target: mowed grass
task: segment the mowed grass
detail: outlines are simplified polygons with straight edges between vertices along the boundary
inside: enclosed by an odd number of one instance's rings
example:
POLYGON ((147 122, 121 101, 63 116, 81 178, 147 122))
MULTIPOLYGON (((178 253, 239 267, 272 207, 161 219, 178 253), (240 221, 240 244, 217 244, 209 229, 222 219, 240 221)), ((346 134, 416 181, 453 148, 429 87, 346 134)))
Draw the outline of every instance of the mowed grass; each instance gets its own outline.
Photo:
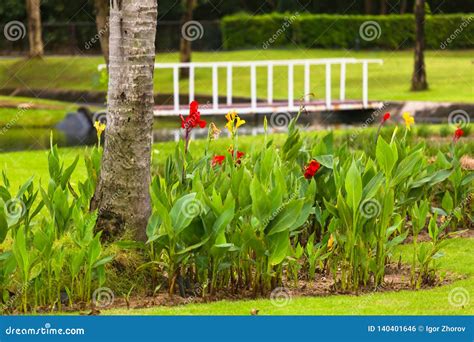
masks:
MULTIPOLYGON (((474 50, 448 51, 426 51, 427 72, 430 90, 422 92, 410 92, 410 82, 413 66, 413 51, 368 51, 292 49, 294 50, 252 50, 221 52, 193 52, 193 61, 226 61, 292 59, 337 58, 347 57, 384 59, 384 65, 369 65, 369 99, 374 100, 386 101, 405 100, 474 102, 474 71, 472 61, 474 50)), ((97 66, 103 62, 103 57, 65 56, 63 57, 46 57, 42 60, 29 60, 17 58, 0 60, 0 88, 62 89, 85 90, 106 90, 106 84, 100 82, 97 66)), ((347 98, 361 99, 362 70, 361 65, 349 65, 347 71, 347 98)), ((248 69, 235 69, 234 74, 234 95, 248 97, 250 93, 250 73, 248 69)), ((324 66, 312 67, 310 90, 318 100, 325 97, 325 79, 324 66)), ((169 94, 173 92, 172 71, 156 70, 154 82, 156 93, 169 94)), ((276 67, 274 73, 274 97, 281 99, 287 98, 287 69, 276 67)), ((211 69, 196 71, 196 92, 200 94, 212 94, 211 69)), ((267 95, 267 74, 265 68, 258 68, 258 96, 264 99, 267 95)), ((304 94, 302 67, 296 67, 295 72, 295 85, 293 90, 295 98, 301 98, 304 94)), ((333 66, 332 75, 332 90, 333 98, 339 98, 339 66, 333 66)), ((178 62, 178 53, 163 53, 156 56, 157 62, 178 62)), ((219 74, 219 93, 226 94, 226 70, 222 69, 219 74)), ((180 85, 180 93, 188 93, 188 81, 182 81, 180 85)))
MULTIPOLYGON (((474 306, 471 302, 463 306, 452 305, 449 298, 455 294, 466 294, 474 296, 474 259, 472 251, 474 250, 474 239, 455 238, 451 240, 443 250, 445 254, 440 263, 441 269, 459 275, 466 275, 466 279, 456 281, 449 285, 426 290, 390 292, 375 292, 358 296, 354 295, 336 295, 321 297, 300 297, 292 298, 283 306, 276 306, 268 299, 233 301, 224 301, 202 304, 193 304, 171 307, 155 307, 143 309, 117 309, 102 311, 102 315, 250 315, 252 309, 258 309, 260 315, 470 315, 474 314, 474 306)), ((397 250, 407 262, 411 257, 411 245, 405 245, 397 250)))

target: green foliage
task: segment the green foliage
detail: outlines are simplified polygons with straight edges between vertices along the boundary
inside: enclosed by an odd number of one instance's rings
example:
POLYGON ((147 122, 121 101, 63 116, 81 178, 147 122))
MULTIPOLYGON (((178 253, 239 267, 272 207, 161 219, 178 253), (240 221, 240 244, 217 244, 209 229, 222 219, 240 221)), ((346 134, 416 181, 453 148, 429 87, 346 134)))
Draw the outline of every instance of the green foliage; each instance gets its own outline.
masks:
MULTIPOLYGON (((10 181, 3 172, 3 184, 0 188, 1 205, 0 220, 1 243, 5 240, 11 241, 10 248, 0 253, 0 300, 3 310, 10 312, 22 311, 23 312, 34 311, 40 308, 51 310, 61 309, 61 305, 67 305, 77 302, 88 302, 92 300, 92 292, 96 286, 100 287, 105 281, 105 265, 112 260, 112 256, 104 256, 99 233, 94 232, 97 213, 88 211, 92 185, 87 182, 81 185, 78 195, 69 182, 78 161, 78 156, 69 166, 65 167, 56 146, 51 146, 48 156, 49 179, 46 190, 42 187, 36 191, 32 178, 21 187, 15 197, 10 194, 10 181), (41 218, 33 220, 36 216, 41 218), (42 211, 43 206, 46 212, 42 211)), ((100 158, 100 151, 94 147, 90 158, 100 158)))
MULTIPOLYGON (((377 15, 339 15, 317 14, 295 14, 295 19, 291 19, 293 15, 276 13, 256 16, 245 14, 237 14, 223 18, 221 23, 224 45, 225 49, 237 49, 260 46, 269 40, 274 34, 277 38, 274 42, 268 45, 272 47, 291 46, 295 44, 308 48, 373 48, 394 49, 407 48, 414 45, 415 33, 415 27, 414 16, 410 14, 381 16, 377 15), (370 21, 376 22, 380 30, 376 28, 374 39, 362 39, 359 31, 362 25, 370 21), (284 25, 291 22, 288 28, 284 25)), ((474 28, 466 21, 470 14, 445 14, 441 15, 427 15, 426 20, 426 47, 430 49, 451 49, 472 47, 472 41, 474 37, 474 28), (446 39, 456 33, 456 38, 447 43, 446 39)))

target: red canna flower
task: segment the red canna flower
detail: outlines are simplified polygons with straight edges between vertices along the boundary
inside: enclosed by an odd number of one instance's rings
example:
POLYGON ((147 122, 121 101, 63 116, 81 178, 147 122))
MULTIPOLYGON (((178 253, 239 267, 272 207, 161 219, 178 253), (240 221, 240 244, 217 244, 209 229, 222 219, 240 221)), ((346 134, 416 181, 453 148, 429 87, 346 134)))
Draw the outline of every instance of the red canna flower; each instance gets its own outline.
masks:
POLYGON ((218 155, 214 156, 212 160, 212 164, 211 164, 213 167, 217 165, 222 165, 223 161, 225 160, 225 156, 221 155, 218 155))
POLYGON ((200 114, 198 107, 199 105, 197 101, 192 101, 190 104, 190 110, 189 114, 185 119, 182 114, 181 116, 180 114, 181 122, 181 127, 185 129, 190 130, 199 126, 200 128, 204 128, 206 125, 206 121, 202 120, 201 121, 200 114))
POLYGON ((319 169, 320 167, 320 163, 319 163, 315 160, 311 160, 311 161, 304 169, 304 176, 306 179, 310 179, 313 178, 316 173, 319 169))
POLYGON ((454 135, 453 140, 455 143, 464 135, 464 131, 460 128, 458 127, 455 132, 454 135))
POLYGON ((382 119, 382 121, 383 123, 388 120, 389 120, 391 116, 389 112, 388 112, 386 113, 385 113, 382 119))
MULTIPOLYGON (((245 153, 241 151, 237 151, 236 156, 236 163, 240 164, 241 162, 241 160, 240 160, 245 154, 245 153)), ((231 146, 228 150, 229 153, 233 156, 234 156, 234 151, 232 147, 231 146)))

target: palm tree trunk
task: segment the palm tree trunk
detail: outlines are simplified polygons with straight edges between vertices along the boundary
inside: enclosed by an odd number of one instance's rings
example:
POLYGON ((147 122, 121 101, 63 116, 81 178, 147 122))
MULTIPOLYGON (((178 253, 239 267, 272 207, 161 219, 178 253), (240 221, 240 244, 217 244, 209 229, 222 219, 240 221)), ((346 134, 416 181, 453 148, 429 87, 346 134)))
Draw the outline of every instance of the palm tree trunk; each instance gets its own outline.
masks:
MULTIPOLYGON (((182 33, 180 41, 180 63, 187 63, 191 62, 191 41, 186 37, 182 33)), ((185 8, 181 20, 181 26, 188 22, 192 20, 193 15, 193 11, 196 4, 196 0, 184 0, 185 4, 185 8)), ((185 78, 183 79, 189 78, 189 68, 180 68, 180 78, 185 78)))
POLYGON ((157 16, 157 0, 112 0, 110 10, 110 51, 107 122, 103 157, 99 180, 95 194, 91 204, 91 209, 98 209, 98 219, 96 229, 102 231, 104 239, 115 239, 125 233, 140 240, 146 239, 146 227, 151 209, 149 190, 153 117, 153 82, 155 51, 155 40, 157 16))
POLYGON ((102 51, 105 61, 108 66, 109 63, 109 23, 108 19, 109 9, 109 0, 95 0, 94 2, 96 14, 96 25, 102 51))
POLYGON ((32 58, 42 57, 44 52, 43 49, 42 33, 41 24, 40 0, 26 0, 26 6, 28 21, 28 28, 29 50, 29 57, 32 58))
POLYGON ((416 26, 415 31, 415 57, 414 70, 412 80, 412 91, 426 90, 428 87, 426 76, 424 57, 425 40, 424 35, 425 9, 425 0, 416 0, 415 9, 415 22, 416 26))

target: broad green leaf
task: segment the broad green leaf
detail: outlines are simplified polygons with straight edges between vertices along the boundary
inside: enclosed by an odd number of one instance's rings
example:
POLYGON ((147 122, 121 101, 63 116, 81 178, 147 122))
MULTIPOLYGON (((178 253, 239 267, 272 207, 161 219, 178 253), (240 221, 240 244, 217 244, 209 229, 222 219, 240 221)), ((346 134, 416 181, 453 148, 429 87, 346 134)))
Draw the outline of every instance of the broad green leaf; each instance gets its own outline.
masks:
POLYGON ((345 180, 345 186, 347 197, 349 207, 355 210, 357 209, 361 200, 362 194, 362 181, 360 173, 356 165, 355 161, 353 161, 347 173, 345 180))

